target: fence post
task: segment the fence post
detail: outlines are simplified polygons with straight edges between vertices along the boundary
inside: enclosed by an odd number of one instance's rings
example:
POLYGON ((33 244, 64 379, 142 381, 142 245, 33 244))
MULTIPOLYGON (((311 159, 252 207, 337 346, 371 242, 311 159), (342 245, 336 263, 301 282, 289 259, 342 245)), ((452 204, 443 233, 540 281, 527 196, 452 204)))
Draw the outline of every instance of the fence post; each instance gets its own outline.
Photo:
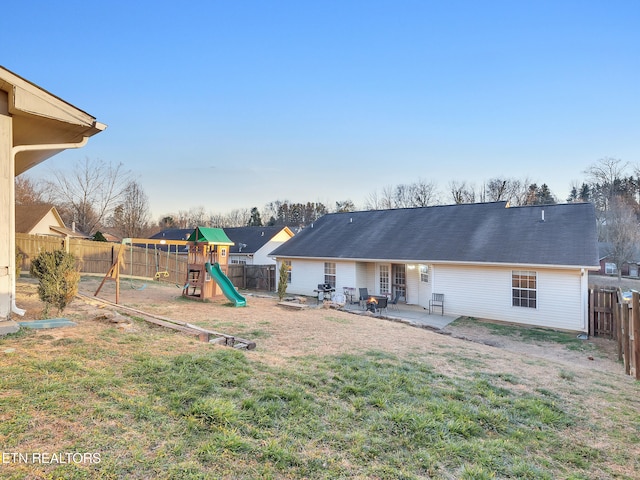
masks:
POLYGON ((634 291, 632 295, 633 302, 631 334, 633 332, 633 355, 635 375, 636 380, 640 379, 640 294, 634 291))
POLYGON ((622 322, 623 336, 623 355, 625 372, 628 376, 630 373, 630 350, 629 317, 629 307, 627 304, 623 304, 622 317, 622 322))
POLYGON ((595 301, 594 297, 595 295, 595 291, 592 287, 589 291, 589 335, 596 336, 595 325, 595 301))
POLYGON ((616 324, 617 346, 617 351, 618 361, 622 361, 623 359, 623 309, 627 308, 626 304, 622 302, 617 304, 615 311, 616 313, 615 318, 616 324))

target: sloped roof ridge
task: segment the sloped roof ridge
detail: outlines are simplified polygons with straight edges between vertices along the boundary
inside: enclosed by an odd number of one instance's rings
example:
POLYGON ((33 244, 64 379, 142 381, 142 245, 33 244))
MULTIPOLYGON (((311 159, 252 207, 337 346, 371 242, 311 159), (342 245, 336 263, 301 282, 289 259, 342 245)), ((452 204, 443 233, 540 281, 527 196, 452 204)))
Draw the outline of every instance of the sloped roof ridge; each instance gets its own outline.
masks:
POLYGON ((565 202, 561 203, 547 204, 523 205, 516 205, 510 206, 511 209, 536 207, 540 208, 555 207, 585 205, 590 205, 592 202, 565 202))
POLYGON ((359 210, 348 212, 335 212, 326 215, 345 215, 361 213, 378 212, 385 211, 383 212, 398 211, 407 211, 423 209, 435 209, 453 207, 464 207, 486 205, 503 205, 506 209, 508 202, 501 200, 499 201, 465 203, 455 204, 444 204, 424 206, 408 207, 404 207, 385 209, 359 210))

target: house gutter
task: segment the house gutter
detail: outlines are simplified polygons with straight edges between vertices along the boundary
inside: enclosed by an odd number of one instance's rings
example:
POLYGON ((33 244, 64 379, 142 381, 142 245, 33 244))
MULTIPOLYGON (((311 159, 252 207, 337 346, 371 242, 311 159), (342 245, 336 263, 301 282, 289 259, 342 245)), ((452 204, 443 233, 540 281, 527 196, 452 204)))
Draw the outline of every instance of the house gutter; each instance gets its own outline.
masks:
POLYGON ((569 270, 581 269, 593 271, 597 271, 600 267, 595 265, 568 265, 546 264, 518 263, 494 262, 462 261, 454 261, 423 259, 396 259, 388 258, 382 259, 360 258, 332 257, 312 257, 308 256, 274 255, 267 256, 274 259, 282 258, 304 260, 318 260, 338 262, 337 261, 375 263, 416 264, 467 266, 515 267, 522 268, 540 268, 571 269, 569 270))
MULTIPOLYGON (((18 145, 11 148, 11 169, 10 176, 15 178, 15 160, 18 153, 26 151, 61 150, 81 148, 87 144, 89 137, 85 135, 80 142, 72 143, 45 144, 29 145, 18 145)), ((26 310, 18 308, 16 304, 16 294, 15 255, 10 255, 9 258, 11 302, 11 312, 21 316, 25 314, 26 310)), ((15 208, 11 208, 9 213, 10 235, 10 245, 15 245, 15 208)), ((10 191, 10 204, 15 207, 15 182, 10 191)))

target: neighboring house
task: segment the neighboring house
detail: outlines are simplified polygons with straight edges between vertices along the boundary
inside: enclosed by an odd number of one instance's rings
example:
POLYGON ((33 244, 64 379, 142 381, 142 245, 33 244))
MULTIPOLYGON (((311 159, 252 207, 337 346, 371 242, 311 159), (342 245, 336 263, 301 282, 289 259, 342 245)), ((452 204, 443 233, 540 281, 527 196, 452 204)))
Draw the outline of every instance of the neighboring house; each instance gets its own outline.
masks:
POLYGON ((65 237, 90 239, 91 237, 71 229, 67 228, 57 211, 55 207, 49 204, 35 204, 33 205, 16 205, 15 210, 16 219, 15 228, 16 233, 21 233, 35 235, 44 235, 65 237))
POLYGON ((330 283, 340 294, 345 287, 358 288, 366 287, 370 294, 400 295, 402 301, 427 308, 433 293, 445 294, 445 314, 466 316, 578 331, 588 331, 588 270, 598 270, 597 233, 594 207, 588 203, 508 208, 507 202, 497 202, 404 209, 338 213, 325 215, 271 253, 279 265, 285 261, 290 269, 287 293, 312 296, 319 283, 330 283))
MULTIPOLYGON (((603 275, 618 275, 618 268, 612 257, 613 253, 613 246, 607 242, 599 242, 598 245, 599 268, 599 273, 603 275)), ((640 267, 639 269, 640 261, 634 259, 640 259, 640 253, 635 253, 633 257, 623 263, 621 269, 621 276, 630 277, 639 277, 640 267)))
MULTIPOLYGON (((94 117, 8 70, 0 66, 0 224, 2 228, 0 232, 0 322, 10 317, 12 312, 20 315, 25 312, 15 305, 16 286, 15 189, 15 177, 62 151, 81 147, 85 145, 90 137, 104 130, 107 126, 97 121, 94 117)), ((10 331, 15 325, 4 326, 0 324, 0 333, 10 331)))
MULTIPOLYGON (((195 229, 193 228, 185 229, 181 229, 173 228, 164 230, 150 237, 151 239, 166 240, 182 240, 186 241, 195 229)), ((178 246, 178 254, 187 254, 189 250, 188 246, 178 246)), ((158 245, 154 248, 165 251, 168 250, 166 246, 158 245)))
POLYGON ((268 255, 276 248, 293 237, 294 233, 287 227, 279 226, 248 226, 244 227, 224 228, 225 234, 236 244, 231 247, 229 260, 231 264, 264 265, 270 265, 275 264, 275 260, 268 255))
MULTIPOLYGON (((268 256, 271 251, 295 235, 288 227, 276 226, 268 226, 266 227, 236 227, 223 229, 227 236, 235 244, 230 247, 229 264, 267 265, 275 264, 275 260, 268 256)), ((166 229, 150 237, 151 239, 186 240, 193 233, 194 229, 166 229)), ((188 247, 180 247, 180 253, 188 253, 188 247)), ((156 248, 167 250, 161 244, 156 248)))

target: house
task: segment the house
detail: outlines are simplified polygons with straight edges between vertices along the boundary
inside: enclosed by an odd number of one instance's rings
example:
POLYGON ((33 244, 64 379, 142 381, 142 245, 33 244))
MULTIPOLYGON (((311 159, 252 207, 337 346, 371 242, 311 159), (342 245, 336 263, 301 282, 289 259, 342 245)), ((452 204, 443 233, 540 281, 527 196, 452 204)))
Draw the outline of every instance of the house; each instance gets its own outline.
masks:
MULTIPOLYGON (((277 247, 295 235, 288 227, 276 226, 256 227, 232 227, 223 229, 228 238, 234 243, 229 252, 229 264, 266 265, 275 264, 275 260, 269 257, 269 253, 277 247)), ((194 230, 193 228, 187 229, 166 229, 150 237, 152 239, 181 240, 187 240, 194 230)), ((187 253, 189 248, 185 246, 180 248, 180 253, 187 253)), ((166 250, 165 246, 160 245, 156 248, 166 250)))
MULTIPOLYGON (((608 242, 599 242, 598 245, 599 269, 599 274, 604 275, 618 275, 618 270, 617 266, 613 258, 613 245, 608 242)), ((621 269, 621 276, 639 278, 640 267, 640 261, 635 259, 640 259, 640 253, 636 252, 629 259, 622 264, 621 269)))
MULTIPOLYGON (((191 228, 185 229, 172 228, 170 229, 166 229, 151 236, 150 239, 163 240, 181 240, 186 241, 195 229, 191 228)), ((189 246, 178 246, 178 253, 186 255, 189 250, 189 246)), ((159 250, 167 251, 167 247, 162 245, 158 245, 155 247, 159 250)))
POLYGON ((284 261, 289 267, 288 293, 312 296, 319 283, 329 283, 340 293, 345 287, 356 288, 366 287, 370 294, 400 296, 401 301, 427 308, 433 293, 444 294, 446 314, 482 318, 577 331, 588 331, 588 270, 598 270, 597 236, 594 206, 588 203, 521 207, 511 207, 505 202, 485 203, 327 214, 272 252, 279 266, 284 261))
POLYGON ((231 247, 229 260, 231 264, 264 265, 275 264, 275 260, 268 255, 276 248, 293 237, 294 233, 287 227, 279 226, 249 226, 243 227, 223 228, 227 235, 235 245, 231 247))
MULTIPOLYGON (((15 210, 15 177, 63 150, 79 148, 85 145, 90 137, 104 130, 106 126, 90 115, 1 66, 0 68, 0 224, 2 228, 0 232, 0 324, 10 317, 12 313, 19 314, 25 313, 15 305, 16 282, 15 273, 15 229, 16 225, 15 210)), ((0 325, 0 332, 11 331, 15 326, 8 325, 6 329, 0 325)))
POLYGON ((49 204, 36 204, 32 205, 16 205, 15 210, 15 232, 33 235, 43 235, 90 239, 91 237, 71 229, 67 228, 57 211, 55 207, 49 204))

